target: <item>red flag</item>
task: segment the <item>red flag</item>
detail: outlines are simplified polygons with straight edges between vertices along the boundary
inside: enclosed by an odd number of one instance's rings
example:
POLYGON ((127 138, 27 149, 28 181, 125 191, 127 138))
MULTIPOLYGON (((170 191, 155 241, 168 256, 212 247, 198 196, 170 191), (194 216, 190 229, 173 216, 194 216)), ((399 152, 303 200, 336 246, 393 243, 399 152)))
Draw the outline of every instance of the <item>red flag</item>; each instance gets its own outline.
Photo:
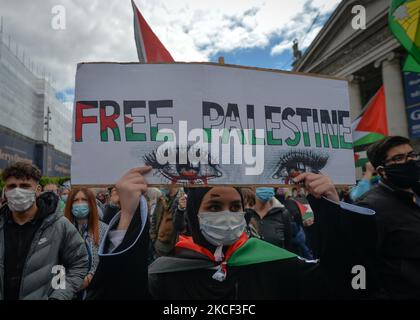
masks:
POLYGON ((166 62, 174 62, 174 60, 169 52, 161 42, 150 27, 136 6, 133 0, 132 0, 132 4, 134 16, 134 33, 139 61, 143 63, 166 62))
POLYGON ((296 200, 294 200, 298 207, 302 216, 305 214, 308 209, 305 205, 300 202, 296 200))
POLYGON ((371 101, 358 124, 355 129, 357 131, 372 132, 380 134, 384 136, 388 136, 388 130, 386 112, 386 107, 384 87, 383 85, 379 90, 371 101))
POLYGON ((363 109, 362 114, 352 123, 353 145, 355 156, 356 167, 362 167, 368 160, 366 153, 367 148, 373 143, 384 138, 386 136, 388 136, 388 130, 386 108, 386 101, 384 88, 383 84, 378 91, 363 109))

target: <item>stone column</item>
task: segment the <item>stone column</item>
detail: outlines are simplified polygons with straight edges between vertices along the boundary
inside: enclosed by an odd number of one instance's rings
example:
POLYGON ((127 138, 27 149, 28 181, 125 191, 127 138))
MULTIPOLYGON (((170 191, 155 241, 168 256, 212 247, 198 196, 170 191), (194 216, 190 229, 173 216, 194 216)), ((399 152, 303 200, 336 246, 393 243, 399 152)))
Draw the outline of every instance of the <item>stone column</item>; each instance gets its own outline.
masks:
POLYGON ((361 78, 359 76, 351 75, 347 77, 349 89, 350 110, 350 114, 352 121, 356 119, 357 116, 359 116, 363 107, 362 104, 360 88, 360 82, 361 78))
POLYGON ((402 76, 402 72, 398 57, 393 51, 391 53, 375 62, 375 67, 382 66, 382 75, 385 92, 386 105, 387 119, 389 135, 399 135, 408 137, 408 131, 406 107, 405 103, 403 81, 402 76))

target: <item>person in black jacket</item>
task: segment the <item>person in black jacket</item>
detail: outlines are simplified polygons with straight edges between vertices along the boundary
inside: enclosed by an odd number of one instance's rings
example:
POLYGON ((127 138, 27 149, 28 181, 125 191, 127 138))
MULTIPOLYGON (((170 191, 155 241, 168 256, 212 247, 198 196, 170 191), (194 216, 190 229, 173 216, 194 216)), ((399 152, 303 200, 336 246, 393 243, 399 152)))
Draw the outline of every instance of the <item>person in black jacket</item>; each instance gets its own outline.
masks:
POLYGON ((253 208, 252 217, 256 224, 255 228, 262 239, 268 242, 288 250, 292 250, 292 230, 290 213, 287 210, 283 204, 274 197, 275 193, 274 188, 268 187, 256 188, 256 202, 253 208))
POLYGON ((372 297, 391 299, 420 299, 420 167, 419 154, 414 151, 412 146, 407 138, 396 136, 391 136, 377 142, 369 148, 367 154, 370 161, 380 176, 380 183, 363 195, 357 201, 358 205, 376 210, 375 232, 373 235, 366 235, 365 242, 370 243, 365 250, 360 252, 360 259, 367 265, 371 265, 375 272, 370 275, 370 292, 372 297))
POLYGON ((109 223, 113 218, 120 210, 120 207, 118 193, 115 187, 113 187, 108 189, 108 191, 110 195, 109 202, 105 205, 103 215, 102 222, 106 223, 104 224, 109 224, 109 223))

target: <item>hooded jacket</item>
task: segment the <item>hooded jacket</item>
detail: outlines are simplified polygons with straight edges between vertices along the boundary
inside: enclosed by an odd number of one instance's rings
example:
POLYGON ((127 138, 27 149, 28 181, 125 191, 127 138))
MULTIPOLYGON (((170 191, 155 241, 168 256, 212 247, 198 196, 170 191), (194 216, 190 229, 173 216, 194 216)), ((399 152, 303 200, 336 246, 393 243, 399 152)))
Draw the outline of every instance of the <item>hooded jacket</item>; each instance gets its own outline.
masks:
MULTIPOLYGON (((54 299, 63 300, 69 300, 74 298, 75 294, 82 284, 88 270, 88 258, 84 242, 80 235, 71 222, 59 213, 58 204, 58 196, 49 191, 37 198, 38 214, 42 220, 35 233, 24 265, 20 283, 19 299, 38 300, 54 299), (58 275, 58 269, 54 268, 56 266, 63 266, 65 271, 65 287, 53 288, 54 277, 58 275)), ((0 209, 0 300, 4 298, 4 271, 5 251, 4 230, 6 221, 10 211, 6 204, 0 209)))

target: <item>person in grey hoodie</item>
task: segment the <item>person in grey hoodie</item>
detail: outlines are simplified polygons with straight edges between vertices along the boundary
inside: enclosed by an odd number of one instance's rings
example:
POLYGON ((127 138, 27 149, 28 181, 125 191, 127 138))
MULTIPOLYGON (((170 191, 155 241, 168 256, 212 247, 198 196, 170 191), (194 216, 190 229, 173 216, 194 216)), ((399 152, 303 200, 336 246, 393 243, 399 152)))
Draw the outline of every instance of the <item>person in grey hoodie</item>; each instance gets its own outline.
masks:
POLYGON ((30 163, 18 162, 2 171, 2 177, 5 182, 5 195, 8 203, 0 208, 0 300, 69 300, 74 298, 76 293, 80 288, 88 271, 88 257, 84 242, 77 230, 65 217, 58 213, 58 196, 51 192, 40 194, 39 181, 41 177, 41 171, 30 163))

